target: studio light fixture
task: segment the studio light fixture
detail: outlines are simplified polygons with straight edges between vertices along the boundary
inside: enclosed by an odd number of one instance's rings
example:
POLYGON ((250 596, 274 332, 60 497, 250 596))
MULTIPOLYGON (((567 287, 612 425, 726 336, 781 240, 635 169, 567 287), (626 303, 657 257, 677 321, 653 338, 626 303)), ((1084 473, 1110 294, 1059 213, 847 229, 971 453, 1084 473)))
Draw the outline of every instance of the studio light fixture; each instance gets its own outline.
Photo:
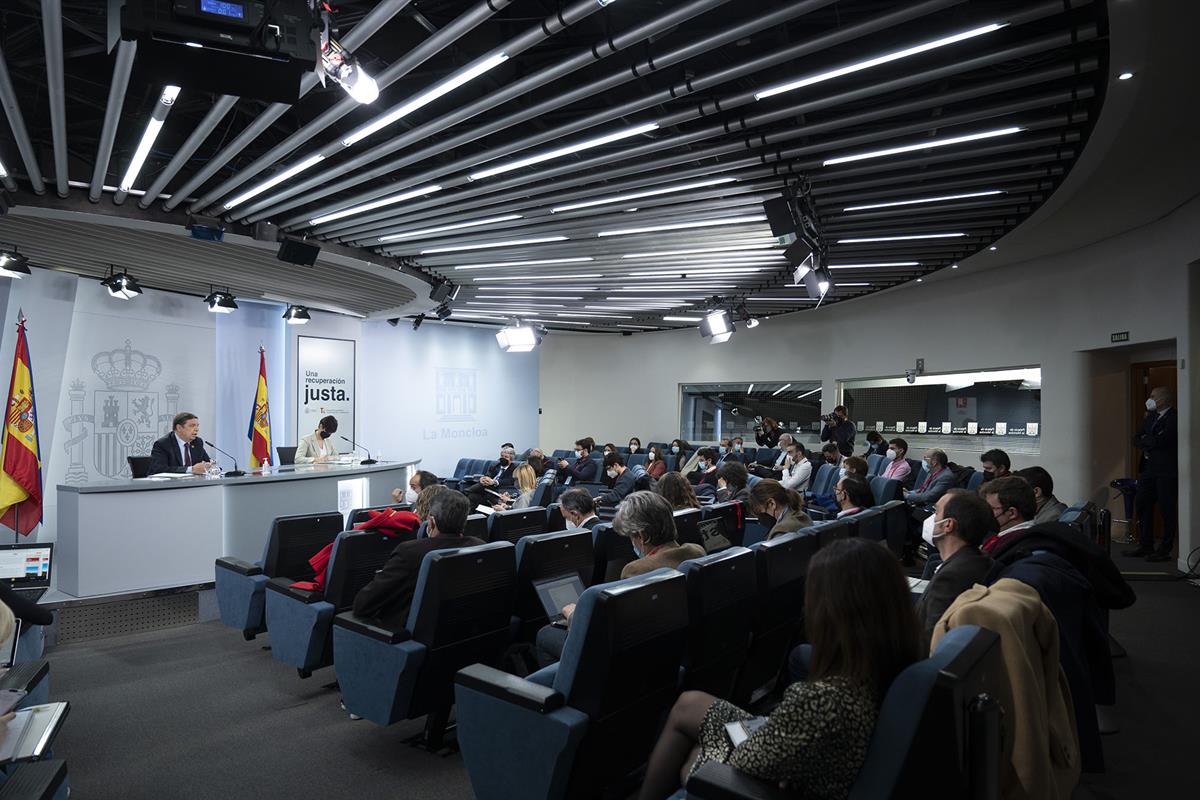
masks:
POLYGON ((983 191, 941 196, 919 198, 907 200, 894 201, 846 207, 842 211, 847 212, 930 203, 943 202, 1004 194, 1003 190, 987 190, 983 191))
POLYGON ((841 239, 837 240, 837 244, 858 243, 865 243, 899 241, 965 237, 968 234, 960 232, 952 233, 921 234, 909 235, 902 235, 878 237, 862 237, 841 239))
POLYGON ((311 318, 308 308, 302 305, 291 304, 287 308, 282 318, 286 321, 288 325, 303 325, 308 323, 311 318))
POLYGON ((412 113, 462 85, 487 72, 509 59, 506 53, 500 52, 483 58, 451 75, 446 79, 351 133, 342 139, 342 145, 348 147, 366 138, 412 113))
POLYGON ((261 182, 245 192, 236 196, 225 203, 224 207, 227 211, 249 200, 321 162, 326 159, 324 155, 318 153, 290 167, 283 170, 265 181, 261 182))
POLYGON ((107 276, 101 281, 101 285, 107 290, 110 296, 117 299, 128 300, 140 295, 143 291, 136 280, 125 271, 117 272, 111 264, 107 276))
POLYGON ((761 215, 754 215, 734 217, 724 219, 708 220, 633 228, 598 232, 597 237, 608 237, 667 231, 731 225, 746 224, 765 221, 767 217, 761 215))
POLYGON ((500 216, 460 223, 383 236, 377 240, 382 242, 429 235, 449 231, 493 224, 508 221, 523 219, 521 214, 509 214, 500 216))
POLYGON ((443 303, 435 309, 434 313, 438 320, 443 321, 449 318, 453 313, 448 303, 443 303))
POLYGON ((127 193, 133 186, 151 150, 180 91, 180 86, 165 85, 153 110, 150 119, 132 158, 125 174, 118 186, 119 191, 127 193))
POLYGON ((310 220, 310 225, 320 225, 350 216, 364 213, 411 199, 435 193, 442 190, 442 186, 435 184, 431 184, 414 189, 320 216, 310 220))
POLYGON ((518 320, 511 325, 502 329, 496 333, 496 339, 501 349, 505 352, 530 352, 536 347, 539 341, 533 327, 522 323, 518 320))
MULTIPOLYGON (((731 177, 723 177, 655 189, 651 189, 604 198, 552 207, 550 213, 558 213, 649 197, 673 193, 735 182, 738 179, 731 177)), ((637 209, 626 209, 632 211, 637 209)))
POLYGON ((700 324, 700 332, 702 337, 709 338, 711 344, 723 343, 729 340, 736 331, 735 326, 728 311, 721 309, 710 312, 703 318, 700 324))
POLYGON ((0 277, 19 279, 31 274, 27 258, 19 253, 14 245, 0 248, 0 277))
POLYGON ((594 261, 594 257, 572 257, 570 258, 546 259, 506 262, 494 262, 456 266, 454 270, 472 270, 492 268, 516 268, 530 266, 553 265, 571 263, 581 263, 594 261))
POLYGON ((214 290, 203 300, 207 304, 209 312, 216 313, 227 314, 231 313, 238 308, 234 295, 227 290, 224 291, 214 290))
POLYGON ((642 134, 655 130, 659 127, 657 123, 648 123, 628 129, 614 132, 609 134, 540 153, 518 160, 479 171, 469 175, 469 180, 476 181, 532 165, 642 134))
POLYGON ((485 243, 477 244, 452 246, 433 248, 420 251, 420 255, 427 255, 440 253, 457 252, 483 249, 520 246, 554 242, 566 241, 569 237, 561 235, 485 243))
POLYGON ((423 313, 419 313, 414 319, 412 324, 412 328, 414 331, 418 330, 426 318, 426 315, 423 313))
POLYGON ((350 97, 360 104, 371 104, 379 97, 378 83, 369 75, 356 58, 335 39, 331 37, 322 44, 322 63, 326 75, 344 89, 350 97))
POLYGON ((854 63, 775 86, 756 93, 755 99, 760 100, 828 80, 922 53, 992 32, 1006 26, 1009 23, 992 23, 882 55, 863 61, 854 63))
POLYGON ((991 130, 942 139, 936 139, 874 151, 870 151, 827 159, 822 162, 822 166, 828 166, 934 148, 942 147, 984 139, 1015 134, 1025 129, 1016 125, 1004 128, 991 130))

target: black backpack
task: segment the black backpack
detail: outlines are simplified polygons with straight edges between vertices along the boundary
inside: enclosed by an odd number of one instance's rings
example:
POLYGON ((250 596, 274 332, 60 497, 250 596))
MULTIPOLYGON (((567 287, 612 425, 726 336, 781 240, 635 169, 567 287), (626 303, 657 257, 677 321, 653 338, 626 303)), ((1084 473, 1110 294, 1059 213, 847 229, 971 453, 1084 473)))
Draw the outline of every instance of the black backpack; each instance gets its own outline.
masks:
POLYGON ((950 462, 946 467, 951 471, 955 477, 954 488, 967 488, 970 480, 975 471, 974 467, 963 466, 950 462))

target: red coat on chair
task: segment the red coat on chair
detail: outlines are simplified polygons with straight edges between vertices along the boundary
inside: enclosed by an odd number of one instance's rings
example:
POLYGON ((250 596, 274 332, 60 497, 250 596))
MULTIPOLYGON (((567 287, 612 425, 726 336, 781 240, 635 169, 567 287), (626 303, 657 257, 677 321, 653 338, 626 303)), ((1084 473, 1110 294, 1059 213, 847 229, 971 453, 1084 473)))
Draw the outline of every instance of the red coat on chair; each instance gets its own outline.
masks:
MULTIPOLYGON (((378 511, 369 511, 369 519, 355 526, 352 530, 374 530, 388 537, 398 537, 416 532, 421 522, 417 515, 409 511, 403 511, 388 508, 378 511)), ((323 592, 327 568, 332 554, 334 543, 329 543, 308 561, 314 572, 314 579, 310 581, 296 581, 290 587, 313 591, 323 592)))

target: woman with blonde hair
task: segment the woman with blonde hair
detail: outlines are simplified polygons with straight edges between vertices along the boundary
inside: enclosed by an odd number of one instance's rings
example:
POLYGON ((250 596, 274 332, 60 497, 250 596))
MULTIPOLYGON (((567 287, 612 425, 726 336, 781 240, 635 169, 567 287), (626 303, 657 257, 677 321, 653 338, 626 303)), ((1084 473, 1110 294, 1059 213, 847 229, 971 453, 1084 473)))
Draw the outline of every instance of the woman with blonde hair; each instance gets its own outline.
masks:
POLYGON ((519 493, 515 500, 507 493, 500 495, 500 502, 493 505, 494 510, 501 511, 511 508, 506 504, 512 502, 511 509, 523 509, 531 506, 537 485, 537 477, 532 467, 526 463, 517 467, 514 472, 515 485, 519 493))

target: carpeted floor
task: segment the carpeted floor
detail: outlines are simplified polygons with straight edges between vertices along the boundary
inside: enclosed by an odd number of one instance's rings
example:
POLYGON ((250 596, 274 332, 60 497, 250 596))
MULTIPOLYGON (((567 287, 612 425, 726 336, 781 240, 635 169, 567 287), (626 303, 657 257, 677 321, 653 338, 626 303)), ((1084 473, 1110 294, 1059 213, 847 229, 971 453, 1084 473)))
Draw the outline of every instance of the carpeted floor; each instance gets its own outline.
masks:
MULTIPOLYGON (((74 796, 86 800, 105 798, 321 798, 400 798, 454 800, 473 796, 460 756, 440 757, 405 745, 402 740, 422 730, 421 720, 384 729, 365 721, 352 722, 339 708, 336 693, 321 686, 333 680, 333 669, 324 669, 305 681, 260 648, 265 639, 250 644, 216 622, 163 631, 67 645, 52 650, 52 697, 72 702, 72 712, 55 746, 55 755, 68 760, 74 796)), ((1131 655, 1116 661, 1121 732, 1105 738, 1108 773, 1086 777, 1076 797, 1109 800, 1137 797, 1183 797, 1192 779, 1190 721, 1200 717, 1200 695, 1194 691, 1200 660, 1200 588, 1184 582, 1135 582, 1139 600, 1133 608, 1112 614, 1111 631, 1131 655)), ((1118 559, 1121 569, 1148 569, 1142 562, 1118 559)))

